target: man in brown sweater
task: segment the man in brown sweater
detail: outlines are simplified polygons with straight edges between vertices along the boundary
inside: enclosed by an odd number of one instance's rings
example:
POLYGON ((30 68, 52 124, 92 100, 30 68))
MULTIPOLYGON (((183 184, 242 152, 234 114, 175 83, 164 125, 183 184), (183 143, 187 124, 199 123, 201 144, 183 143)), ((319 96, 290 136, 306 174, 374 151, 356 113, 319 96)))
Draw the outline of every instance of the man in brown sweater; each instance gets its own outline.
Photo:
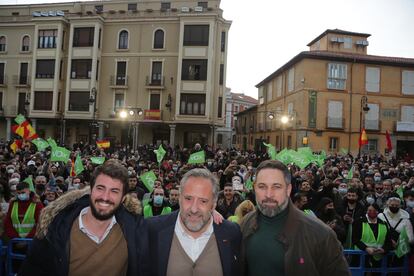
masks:
POLYGON ((147 240, 143 225, 143 218, 126 210, 122 203, 128 188, 128 176, 127 169, 115 160, 109 160, 94 171, 90 184, 90 196, 87 189, 71 192, 63 196, 49 205, 42 214, 39 227, 31 249, 19 275, 147 275, 146 270, 147 240))
POLYGON ((162 276, 166 275, 171 276, 175 275, 188 276, 194 275, 201 276, 220 276, 224 275, 239 276, 239 249, 241 238, 241 232, 237 224, 226 221, 219 225, 213 222, 212 213, 216 205, 218 190, 218 185, 216 177, 209 170, 197 168, 189 171, 185 174, 180 183, 179 210, 167 215, 149 218, 148 222, 151 266, 152 270, 151 275, 162 276))

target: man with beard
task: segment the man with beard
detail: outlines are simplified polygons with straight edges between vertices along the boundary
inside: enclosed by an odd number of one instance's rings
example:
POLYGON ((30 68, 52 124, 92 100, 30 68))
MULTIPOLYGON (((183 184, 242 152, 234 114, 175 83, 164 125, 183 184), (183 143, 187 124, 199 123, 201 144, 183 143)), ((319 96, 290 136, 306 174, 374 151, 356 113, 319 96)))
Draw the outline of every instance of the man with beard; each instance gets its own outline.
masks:
POLYGON ((239 250, 241 235, 238 225, 228 221, 224 221, 219 225, 213 222, 212 212, 215 208, 218 191, 218 185, 216 177, 207 169, 196 168, 189 171, 184 175, 180 183, 180 192, 179 199, 180 209, 168 215, 148 218, 149 230, 150 258, 152 262, 152 275, 163 276, 167 275, 171 276, 175 275, 188 276, 192 275, 203 276, 220 276, 224 275, 239 276, 239 250))
POLYGON ((128 190, 128 176, 126 168, 114 160, 109 160, 95 170, 92 176, 90 184, 91 189, 89 196, 87 189, 71 192, 61 197, 47 206, 42 214, 33 244, 19 275, 147 275, 145 271, 147 263, 145 258, 147 249, 146 244, 146 232, 143 228, 143 220, 141 216, 130 213, 122 203, 125 195, 128 190))
POLYGON ((241 253, 242 275, 253 275, 258 276, 267 275, 350 275, 347 263, 343 255, 342 248, 333 230, 319 221, 306 215, 294 206, 289 197, 292 189, 290 172, 284 164, 275 160, 268 160, 262 162, 257 168, 254 189, 256 195, 257 209, 247 214, 241 225, 243 236, 241 253))

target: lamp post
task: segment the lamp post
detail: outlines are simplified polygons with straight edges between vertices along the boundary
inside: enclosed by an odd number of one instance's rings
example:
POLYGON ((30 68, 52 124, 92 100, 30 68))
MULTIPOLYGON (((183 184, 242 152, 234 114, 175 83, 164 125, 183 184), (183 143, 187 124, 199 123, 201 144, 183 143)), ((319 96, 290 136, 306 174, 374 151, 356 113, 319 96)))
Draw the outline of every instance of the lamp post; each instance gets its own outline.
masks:
MULTIPOLYGON (((129 116, 131 117, 136 116, 140 116, 144 113, 142 108, 134 107, 126 107, 124 108, 116 111, 121 119, 125 119, 129 116)), ((137 119, 132 122, 133 130, 133 143, 132 148, 133 146, 134 151, 137 150, 138 146, 139 123, 137 119)))
POLYGON ((96 115, 97 107, 96 109, 97 93, 97 89, 94 87, 93 87, 90 92, 89 103, 91 105, 93 105, 93 112, 92 121, 90 124, 90 135, 89 142, 91 145, 92 141, 92 140, 96 140, 96 130, 97 124, 96 119, 96 115), (93 139, 92 137, 93 135, 93 139))
MULTIPOLYGON (((365 120, 363 120, 363 113, 366 114, 370 109, 368 106, 367 102, 368 100, 366 96, 362 96, 361 98, 360 113, 360 124, 359 135, 361 135, 362 131, 362 130, 365 126, 365 120)), ((361 150, 361 146, 359 145, 358 157, 359 155, 360 157, 361 150)))
POLYGON ((24 114, 26 118, 28 117, 30 108, 30 102, 28 98, 26 97, 24 104, 24 113, 26 114, 24 114))

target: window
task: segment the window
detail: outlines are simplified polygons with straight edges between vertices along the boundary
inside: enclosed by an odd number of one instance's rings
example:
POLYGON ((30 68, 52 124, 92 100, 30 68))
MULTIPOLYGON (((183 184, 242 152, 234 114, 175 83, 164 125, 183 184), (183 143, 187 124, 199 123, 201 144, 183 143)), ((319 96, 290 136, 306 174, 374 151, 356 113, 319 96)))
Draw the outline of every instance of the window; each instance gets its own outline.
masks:
POLYGON ((152 61, 152 69, 151 80, 151 84, 161 85, 162 71, 162 62, 158 61, 154 61, 153 63, 152 61))
POLYGON ((185 25, 184 28, 184 46, 208 46, 209 38, 209 25, 185 25))
POLYGON ((128 49, 128 31, 124 30, 119 33, 118 49, 128 49))
POLYGON ((53 92, 51 91, 35 91, 34 94, 34 110, 52 110, 53 94, 53 92))
POLYGON ((182 66, 182 75, 181 79, 184 80, 206 80, 207 78, 207 60, 203 59, 200 60, 196 59, 183 59, 182 66))
POLYGON ((19 84, 25 85, 23 84, 28 84, 28 63, 20 63, 20 69, 19 80, 19 84))
POLYGON ((0 63, 0 84, 5 84, 5 63, 0 63))
POLYGON ((0 109, 3 109, 3 92, 0 91, 0 109))
POLYGON ((403 105, 402 107, 401 105, 401 121, 404 122, 414 122, 414 106, 403 105))
POLYGON ((5 36, 1 36, 0 39, 0 52, 5 52, 6 50, 6 38, 5 36))
POLYGON ((224 79, 224 64, 220 64, 220 70, 219 75, 220 73, 219 78, 219 85, 223 85, 224 79))
POLYGON ((91 77, 92 64, 92 60, 88 59, 80 59, 78 60, 72 60, 71 71, 71 79, 90 79, 91 77))
POLYGON ((205 115, 205 98, 206 98, 205 94, 181 94, 180 113, 180 114, 185 115, 205 115))
POLYGON ((202 9, 207 9, 208 7, 208 2, 206 1, 201 1, 203 2, 198 2, 197 6, 202 7, 204 8, 202 9))
POLYGON ((352 49, 352 38, 350 37, 344 37, 344 49, 352 49))
POLYGON ((156 49, 163 49, 164 47, 164 31, 162 30, 156 30, 154 34, 154 43, 153 48, 156 49))
POLYGON ((103 5, 95 5, 95 11, 98 12, 103 12, 103 5))
POLYGON ((414 95, 414 71, 409 71, 405 70, 403 71, 402 72, 402 94, 409 95, 414 95))
POLYGON ((150 104, 149 108, 152 110, 159 110, 160 108, 160 94, 151 94, 150 97, 150 104))
POLYGON ((271 101, 273 99, 272 82, 270 82, 268 83, 266 99, 267 101, 271 101))
POLYGON ((162 2, 161 5, 161 11, 167 11, 171 9, 171 3, 169 2, 162 2))
POLYGON ((379 92, 380 80, 380 68, 372 67, 366 67, 366 74, 365 87, 366 91, 371 92, 379 92))
POLYGON ((126 61, 118 61, 117 64, 117 70, 116 81, 116 85, 126 85, 126 61))
POLYGON ((73 47, 89 47, 93 46, 94 34, 94 27, 83 27, 81 28, 75 28, 74 31, 73 43, 73 47))
POLYGON ((340 101, 329 101, 328 106, 328 110, 327 127, 330 128, 343 128, 343 103, 340 101))
POLYGON ((47 48, 56 48, 57 36, 57 30, 55 29, 52 29, 48 30, 39 30, 38 44, 38 48, 40 49, 47 48))
POLYGON ((55 64, 55 60, 37 60, 36 65, 36 78, 44 78, 49 79, 54 78, 55 64))
POLYGON ((218 113, 217 117, 220 118, 222 118, 222 114, 223 102, 223 97, 218 97, 218 113))
POLYGON ((289 150, 292 146, 292 137, 293 136, 289 135, 287 137, 287 147, 289 150))
POLYGON ((221 52, 225 52, 226 42, 226 32, 223 31, 221 34, 221 52))
POLYGON ((346 86, 347 72, 347 65, 345 64, 329 63, 328 66, 328 81, 327 85, 328 89, 333 89, 344 90, 346 86))
POLYGON ((26 93, 24 92, 18 94, 18 103, 17 110, 19 114, 26 114, 26 108, 25 104, 27 97, 26 93))
POLYGON ((129 4, 128 5, 128 11, 136 11, 137 9, 137 4, 135 3, 131 3, 129 4))
POLYGON ((372 152, 377 152, 378 142, 378 140, 374 139, 368 139, 368 144, 364 145, 362 150, 365 152, 367 151, 372 152))
POLYGON ((282 76, 278 76, 280 77, 277 77, 276 82, 276 97, 281 97, 282 95, 282 76))
POLYGON ((90 95, 89 91, 85 92, 81 91, 71 91, 69 97, 69 111, 89 111, 89 97, 90 95))
POLYGON ((125 100, 124 99, 124 94, 115 94, 115 100, 114 107, 116 108, 120 108, 124 107, 125 100))
POLYGON ((21 51, 24 52, 25 52, 29 51, 30 47, 30 37, 26 35, 27 36, 23 36, 22 41, 22 46, 21 51))
POLYGON ((368 107, 371 109, 365 114, 365 128, 368 130, 379 130, 379 106, 378 104, 374 104, 368 103, 368 107))
POLYGON ((332 151, 337 151, 338 149, 338 145, 339 141, 337 140, 340 140, 336 137, 330 137, 329 140, 329 150, 332 151))
POLYGON ((291 68, 288 73, 288 92, 292 92, 294 89, 294 75, 295 73, 294 68, 291 68))

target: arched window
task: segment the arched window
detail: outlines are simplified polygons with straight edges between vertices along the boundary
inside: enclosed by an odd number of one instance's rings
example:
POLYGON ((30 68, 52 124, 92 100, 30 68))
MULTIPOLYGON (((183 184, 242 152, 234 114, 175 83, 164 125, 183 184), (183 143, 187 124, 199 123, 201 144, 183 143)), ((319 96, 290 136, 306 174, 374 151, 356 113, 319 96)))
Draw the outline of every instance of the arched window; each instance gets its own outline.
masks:
POLYGON ((21 51, 25 52, 29 51, 30 47, 30 37, 26 35, 26 36, 23 37, 22 42, 22 46, 21 51))
POLYGON ((164 31, 162 30, 156 30, 154 34, 154 49, 163 49, 164 47, 164 31))
POLYGON ((5 36, 1 36, 0 39, 0 52, 2 52, 6 51, 6 38, 5 36))
POLYGON ((118 49, 128 49, 128 31, 124 30, 120 32, 119 36, 119 40, 118 49))

